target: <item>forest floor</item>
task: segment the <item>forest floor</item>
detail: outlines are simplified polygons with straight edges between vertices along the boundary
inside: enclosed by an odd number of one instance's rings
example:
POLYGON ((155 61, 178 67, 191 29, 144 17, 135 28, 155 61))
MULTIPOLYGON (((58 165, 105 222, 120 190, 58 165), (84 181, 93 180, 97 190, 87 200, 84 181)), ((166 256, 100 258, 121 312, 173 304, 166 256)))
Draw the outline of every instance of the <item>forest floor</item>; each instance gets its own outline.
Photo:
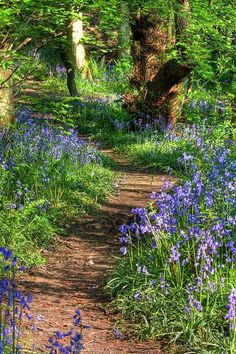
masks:
POLYGON ((37 330, 34 335, 27 336, 28 347, 32 347, 32 343, 35 343, 35 352, 43 352, 48 339, 56 330, 65 331, 69 329, 74 311, 78 307, 81 311, 81 316, 84 324, 92 325, 91 329, 85 329, 83 333, 84 337, 84 353, 146 353, 165 353, 160 344, 155 342, 135 342, 124 335, 123 339, 117 339, 114 334, 114 317, 106 311, 106 307, 110 299, 105 295, 104 288, 108 272, 116 262, 115 256, 119 254, 118 233, 118 227, 123 223, 127 222, 132 208, 145 206, 151 193, 160 190, 166 176, 161 173, 155 174, 135 168, 124 158, 110 150, 106 149, 102 151, 116 162, 116 171, 120 176, 119 186, 115 195, 110 197, 108 201, 92 216, 88 216, 72 225, 69 237, 57 237, 57 245, 55 250, 44 252, 47 262, 45 266, 34 269, 22 279, 21 285, 33 295, 32 313, 38 315, 37 330))

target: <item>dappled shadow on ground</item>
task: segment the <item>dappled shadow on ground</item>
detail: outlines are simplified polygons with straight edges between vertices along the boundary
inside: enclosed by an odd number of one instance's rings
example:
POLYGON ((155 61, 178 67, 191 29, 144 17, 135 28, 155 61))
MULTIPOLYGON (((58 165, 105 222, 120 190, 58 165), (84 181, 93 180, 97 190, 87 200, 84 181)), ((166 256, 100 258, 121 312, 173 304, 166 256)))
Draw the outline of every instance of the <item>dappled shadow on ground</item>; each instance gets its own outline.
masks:
POLYGON ((164 353, 158 343, 137 343, 127 340, 116 340, 113 335, 113 320, 103 307, 110 300, 104 291, 106 275, 115 263, 115 256, 119 255, 118 232, 118 227, 130 218, 130 212, 132 208, 145 206, 151 193, 155 191, 160 191, 165 176, 161 174, 156 175, 143 171, 136 170, 124 159, 110 151, 105 152, 117 162, 117 169, 121 174, 119 186, 114 196, 94 215, 79 221, 73 226, 70 237, 57 237, 57 246, 53 252, 46 251, 47 265, 33 270, 21 280, 21 286, 31 292, 34 298, 32 309, 35 314, 40 315, 43 320, 38 323, 38 330, 36 336, 33 340, 37 343, 36 347, 42 352, 48 338, 54 330, 66 331, 70 325, 74 310, 80 307, 84 323, 92 325, 92 329, 85 331, 85 353, 164 353))

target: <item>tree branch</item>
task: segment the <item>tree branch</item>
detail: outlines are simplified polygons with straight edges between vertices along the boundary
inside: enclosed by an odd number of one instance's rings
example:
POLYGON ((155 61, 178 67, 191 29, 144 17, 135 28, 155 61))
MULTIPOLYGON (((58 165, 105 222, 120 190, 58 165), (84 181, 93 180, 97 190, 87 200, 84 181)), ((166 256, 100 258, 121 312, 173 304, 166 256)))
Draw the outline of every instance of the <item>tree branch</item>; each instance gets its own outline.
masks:
POLYGON ((61 32, 55 34, 54 37, 52 37, 47 40, 42 41, 41 44, 37 45, 39 46, 35 48, 35 54, 33 55, 36 55, 40 49, 41 49, 47 45, 49 43, 56 38, 61 36, 61 35, 65 34, 65 31, 61 31, 61 32))
POLYGON ((19 50, 26 45, 32 40, 32 37, 28 37, 24 39, 24 41, 15 48, 15 51, 19 50))
POLYGON ((24 82, 28 77, 29 76, 38 68, 36 67, 35 67, 26 74, 24 76, 22 79, 16 82, 11 86, 13 87, 19 85, 18 89, 17 90, 14 94, 14 98, 18 95, 21 90, 22 87, 24 82))
POLYGON ((147 84, 147 92, 146 101, 151 101, 155 98, 156 99, 160 99, 164 95, 166 95, 170 91, 172 87, 179 84, 184 79, 189 76, 189 75, 193 69, 193 67, 183 64, 178 63, 175 59, 171 59, 162 66, 155 76, 152 81, 147 84))
POLYGON ((2 82, 1 81, 0 88, 1 89, 2 89, 5 83, 9 81, 12 77, 13 75, 19 67, 19 65, 18 65, 13 69, 15 70, 12 70, 8 77, 2 82))

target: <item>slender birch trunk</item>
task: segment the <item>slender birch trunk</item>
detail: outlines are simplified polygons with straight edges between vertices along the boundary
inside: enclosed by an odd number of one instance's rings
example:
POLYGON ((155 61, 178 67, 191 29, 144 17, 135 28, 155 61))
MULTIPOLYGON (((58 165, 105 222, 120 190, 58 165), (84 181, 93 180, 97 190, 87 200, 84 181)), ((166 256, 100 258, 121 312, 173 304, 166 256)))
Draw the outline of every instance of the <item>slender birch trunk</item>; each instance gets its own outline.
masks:
POLYGON ((9 69, 4 69, 0 67, 0 126, 5 127, 9 127, 15 124, 15 118, 14 105, 13 96, 12 79, 8 79, 11 77, 11 70, 9 69), (3 83, 3 85, 1 88, 1 83, 3 83))
POLYGON ((71 27, 69 35, 71 42, 71 54, 70 52, 72 62, 74 67, 74 69, 79 71, 82 77, 86 77, 88 73, 88 65, 86 57, 86 53, 84 45, 82 42, 83 34, 83 26, 82 13, 80 12, 77 19, 74 19, 71 23, 71 27))
POLYGON ((78 96, 78 92, 76 82, 76 73, 78 72, 83 77, 89 77, 89 71, 84 44, 82 42, 83 34, 83 30, 82 13, 79 13, 77 18, 69 20, 67 26, 67 44, 63 46, 62 44, 60 49, 62 61, 66 69, 67 73, 67 86, 71 96, 78 96))

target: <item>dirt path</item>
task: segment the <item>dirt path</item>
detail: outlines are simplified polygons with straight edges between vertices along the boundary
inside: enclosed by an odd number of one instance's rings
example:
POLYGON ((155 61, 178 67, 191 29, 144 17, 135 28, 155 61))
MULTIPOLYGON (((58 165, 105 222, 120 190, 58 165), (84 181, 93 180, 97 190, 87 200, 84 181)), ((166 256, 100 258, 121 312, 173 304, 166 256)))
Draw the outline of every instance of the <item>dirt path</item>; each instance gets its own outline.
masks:
POLYGON ((121 175, 120 186, 115 195, 94 215, 80 221, 74 226, 70 237, 58 239, 58 246, 55 252, 46 252, 47 266, 34 270, 25 278, 22 285, 32 293, 34 300, 32 306, 33 313, 38 314, 43 320, 38 322, 38 329, 33 338, 26 338, 30 342, 37 342, 35 350, 42 352, 49 337, 55 330, 66 331, 69 327, 75 309, 80 308, 82 316, 83 323, 92 325, 91 329, 84 331, 84 343, 85 349, 82 353, 102 353, 106 354, 127 353, 164 353, 156 343, 138 343, 127 340, 119 340, 114 337, 113 328, 113 321, 105 311, 104 306, 108 300, 104 295, 103 288, 107 271, 113 266, 115 261, 113 256, 118 252, 119 246, 117 241, 118 237, 118 226, 127 221, 132 208, 145 206, 151 191, 159 191, 163 182, 164 175, 160 174, 154 176, 147 172, 139 171, 133 167, 124 159, 110 150, 103 151, 117 162, 117 170, 121 175))

